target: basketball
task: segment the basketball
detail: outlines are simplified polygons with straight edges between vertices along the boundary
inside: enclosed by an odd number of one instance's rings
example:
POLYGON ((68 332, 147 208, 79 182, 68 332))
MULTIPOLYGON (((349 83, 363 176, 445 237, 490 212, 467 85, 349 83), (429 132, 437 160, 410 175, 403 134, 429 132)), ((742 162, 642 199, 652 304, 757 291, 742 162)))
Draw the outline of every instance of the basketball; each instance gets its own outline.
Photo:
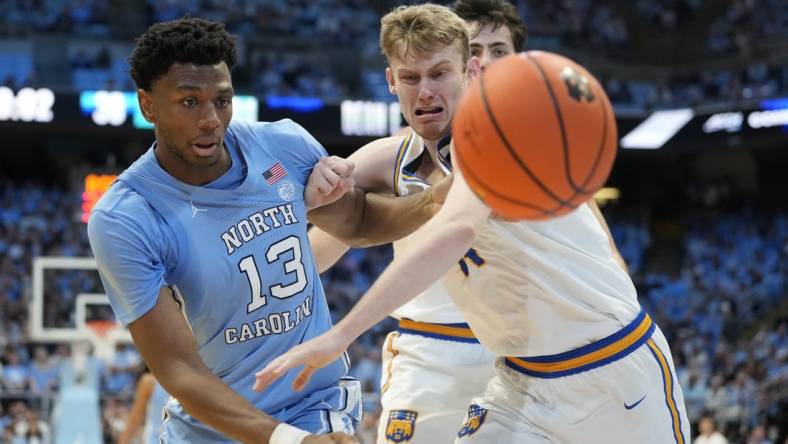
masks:
POLYGON ((544 51, 531 51, 508 56, 489 66, 470 86, 459 106, 453 127, 456 161, 470 187, 497 215, 510 220, 539 220, 566 214, 591 198, 607 180, 617 152, 617 127, 611 104, 599 82, 584 68, 566 57, 544 51))

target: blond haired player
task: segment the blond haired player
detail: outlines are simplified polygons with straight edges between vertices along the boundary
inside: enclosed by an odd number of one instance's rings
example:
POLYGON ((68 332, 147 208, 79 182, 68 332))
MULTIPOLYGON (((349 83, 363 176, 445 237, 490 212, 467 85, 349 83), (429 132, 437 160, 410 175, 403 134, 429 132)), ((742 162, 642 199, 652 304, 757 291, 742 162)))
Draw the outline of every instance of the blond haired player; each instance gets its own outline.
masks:
MULTIPOLYGON (((382 411, 378 434, 378 443, 452 441, 473 397, 482 394, 493 374, 493 355, 480 346, 442 284, 438 281, 418 297, 392 314, 400 320, 400 329, 389 334, 383 346, 382 411)), ((431 140, 419 137, 431 128, 420 125, 414 113, 405 112, 406 119, 416 132, 413 136, 384 139, 360 150, 351 159, 356 162, 356 180, 365 185, 374 182, 377 190, 404 195, 421 191, 430 185, 423 179, 439 166, 437 173, 446 174, 449 169, 445 145, 442 153, 437 150, 439 140, 448 136, 454 107, 440 122, 443 126, 431 140)), ((430 7, 401 8, 384 18, 381 45, 390 62, 387 76, 393 93, 398 95, 403 109, 416 110, 405 105, 413 96, 413 87, 400 79, 399 74, 411 75, 410 68, 420 57, 403 60, 395 55, 395 43, 409 39, 435 41, 440 33, 449 34, 449 38, 461 39, 460 23, 446 9, 430 7), (402 29, 412 22, 423 26, 410 35, 402 29)), ((483 68, 498 59, 523 49, 527 34, 525 26, 513 5, 501 0, 459 0, 453 4, 454 11, 465 20, 469 32, 470 54, 480 59, 483 68)), ((349 248, 320 230, 312 229, 310 239, 320 271, 325 271, 349 248)), ((442 95, 443 88, 423 74, 417 86, 425 93, 442 95)), ((482 265, 477 255, 471 250, 457 265, 460 269, 482 265)), ((465 90, 465 79, 455 77, 452 88, 465 90)), ((395 244, 395 254, 399 254, 409 243, 407 239, 395 244)), ((463 51, 457 51, 456 57, 460 57, 463 51)))
MULTIPOLYGON (((469 55, 468 33, 464 22, 447 7, 426 4, 398 8, 381 19, 381 48, 389 63, 386 74, 391 92, 398 97, 403 113, 412 130, 406 136, 381 139, 362 148, 349 158, 355 163, 354 178, 359 186, 375 191, 406 195, 422 192, 451 173, 448 157, 451 124, 457 105, 471 78, 479 72, 479 61, 469 55)), ((383 346, 382 411, 378 434, 378 443, 395 442, 426 443, 451 441, 461 423, 470 399, 482 393, 494 372, 493 355, 479 344, 442 284, 436 280, 415 300, 393 313, 399 321, 399 329, 389 334, 383 346)), ((331 265, 348 248, 323 232, 313 229, 309 234, 320 271, 331 265)), ((394 243, 396 257, 414 245, 407 238, 394 243)), ((469 257, 455 265, 458 271, 474 265, 475 256, 469 251, 469 257)))
POLYGON ((640 307, 634 286, 619 262, 603 225, 587 203, 565 216, 539 222, 506 222, 490 219, 491 211, 470 189, 458 170, 444 206, 433 219, 408 238, 411 247, 399 255, 346 318, 322 337, 298 346, 277 359, 256 375, 258 390, 291 368, 306 366, 293 385, 300 388, 317 369, 334 359, 360 334, 440 278, 481 343, 497 355, 496 372, 485 393, 471 403, 466 420, 457 433, 457 442, 503 443, 601 442, 608 443, 686 443, 689 431, 682 393, 676 380, 668 344, 658 327, 640 307), (471 247, 484 263, 481 267, 468 267, 468 275, 454 266, 471 247))

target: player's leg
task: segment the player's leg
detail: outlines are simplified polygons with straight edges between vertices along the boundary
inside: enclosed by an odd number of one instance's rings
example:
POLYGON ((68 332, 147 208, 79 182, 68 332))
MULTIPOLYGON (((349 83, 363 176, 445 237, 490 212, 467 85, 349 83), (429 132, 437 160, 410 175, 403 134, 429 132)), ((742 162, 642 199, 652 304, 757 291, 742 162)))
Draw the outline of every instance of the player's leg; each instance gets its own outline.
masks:
MULTIPOLYGON (((581 356, 573 353, 572 361, 582 361, 580 367, 560 374, 545 372, 537 376, 532 370, 529 374, 510 360, 499 360, 496 366, 496 377, 490 385, 485 396, 476 403, 485 410, 461 430, 468 436, 457 438, 460 443, 470 442, 471 436, 477 442, 537 442, 544 437, 549 442, 589 442, 655 444, 689 442, 689 426, 681 390, 677 383, 667 344, 658 328, 646 331, 632 348, 623 350, 616 356, 606 358, 602 361, 594 361, 603 351, 581 356), (529 436, 527 441, 519 436, 529 436)), ((572 362, 550 362, 558 367, 572 362)), ((616 346, 607 343, 605 348, 616 346)))
MULTIPOLYGON (((664 436, 664 442, 690 443, 690 426, 684 399, 683 390, 679 384, 672 359, 670 348, 661 330, 657 327, 647 344, 648 356, 633 363, 643 368, 642 373, 649 373, 652 383, 655 401, 647 406, 648 412, 643 412, 642 416, 648 426, 660 431, 660 435, 664 436)), ((646 355, 644 351, 640 349, 640 355, 646 355)))
POLYGON ((484 396, 474 399, 468 408, 464 421, 455 434, 454 444, 487 444, 522 443, 545 444, 553 442, 536 426, 523 416, 520 406, 524 399, 520 394, 511 391, 512 387, 497 376, 490 383, 484 396))
POLYGON ((474 397, 482 393, 493 374, 492 355, 478 344, 432 338, 406 333, 392 332, 383 345, 383 375, 381 391, 382 412, 378 429, 378 444, 404 442, 434 444, 438 442, 451 442, 457 429, 462 422, 469 402, 474 397))
MULTIPOLYGON (((629 355, 619 360, 587 372, 565 378, 565 390, 556 400, 569 409, 582 409, 586 415, 582 421, 567 423, 554 422, 551 431, 560 441, 574 442, 582 438, 594 442, 654 444, 673 443, 690 444, 688 417, 685 410, 683 395, 675 375, 668 346, 659 329, 655 328, 654 332, 648 340, 629 355), (593 387, 599 394, 582 394, 583 386, 593 387), (583 398, 582 402, 577 401, 578 394, 583 398)), ((544 393, 551 388, 546 382, 541 387, 544 393)))

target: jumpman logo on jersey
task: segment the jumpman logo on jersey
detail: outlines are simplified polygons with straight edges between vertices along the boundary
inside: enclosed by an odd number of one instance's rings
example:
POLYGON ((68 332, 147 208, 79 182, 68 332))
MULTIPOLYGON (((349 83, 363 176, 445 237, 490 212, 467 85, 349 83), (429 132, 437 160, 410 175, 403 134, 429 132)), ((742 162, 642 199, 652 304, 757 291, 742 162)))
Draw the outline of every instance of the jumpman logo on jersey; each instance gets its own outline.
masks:
POLYGON ((192 218, 194 218, 198 212, 207 212, 207 209, 203 208, 197 208, 191 200, 190 203, 192 211, 192 218))

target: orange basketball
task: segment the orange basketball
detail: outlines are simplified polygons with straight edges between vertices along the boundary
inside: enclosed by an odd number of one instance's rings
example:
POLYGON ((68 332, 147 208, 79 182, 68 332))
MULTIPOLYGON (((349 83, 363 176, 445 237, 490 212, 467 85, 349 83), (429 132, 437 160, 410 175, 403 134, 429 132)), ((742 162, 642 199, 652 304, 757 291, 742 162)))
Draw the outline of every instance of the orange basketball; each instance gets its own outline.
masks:
POLYGON ((471 84, 459 107, 453 126, 456 160, 468 184, 494 212, 507 219, 520 220, 537 220, 566 214, 591 198, 607 180, 617 152, 617 128, 610 101, 597 80, 584 68, 566 57, 542 51, 530 51, 509 56, 492 64, 471 84))

